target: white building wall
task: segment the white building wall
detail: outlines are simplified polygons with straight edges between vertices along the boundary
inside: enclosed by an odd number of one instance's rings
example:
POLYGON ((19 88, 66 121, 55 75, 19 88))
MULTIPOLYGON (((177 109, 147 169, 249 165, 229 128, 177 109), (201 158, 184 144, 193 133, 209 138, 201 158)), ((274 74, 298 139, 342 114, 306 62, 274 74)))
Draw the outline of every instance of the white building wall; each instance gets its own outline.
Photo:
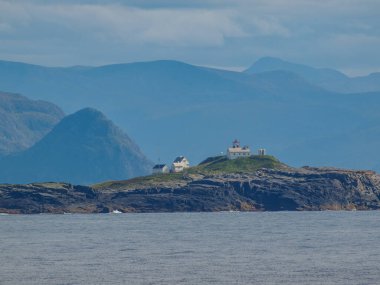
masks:
POLYGON ((235 159, 241 157, 248 157, 252 154, 251 153, 249 149, 242 149, 232 148, 232 150, 228 149, 227 152, 227 158, 230 159, 235 159))
POLYGON ((167 166, 162 167, 164 168, 154 169, 153 170, 153 174, 169 173, 170 171, 169 167, 167 166))
POLYGON ((189 166, 189 162, 185 157, 181 162, 177 162, 172 164, 172 171, 175 172, 180 172, 184 170, 185 169, 191 167, 189 166))

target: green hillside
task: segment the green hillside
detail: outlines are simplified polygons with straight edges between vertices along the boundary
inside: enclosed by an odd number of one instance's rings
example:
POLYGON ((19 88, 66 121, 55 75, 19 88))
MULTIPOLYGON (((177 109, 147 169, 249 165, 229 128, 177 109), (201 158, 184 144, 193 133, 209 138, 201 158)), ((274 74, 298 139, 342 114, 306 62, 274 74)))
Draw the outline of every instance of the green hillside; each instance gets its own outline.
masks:
POLYGON ((255 155, 249 157, 230 160, 223 156, 211 157, 202 162, 197 166, 189 169, 188 172, 205 173, 240 173, 253 172, 261 168, 271 168, 269 169, 285 167, 286 166, 274 157, 269 155, 261 156, 255 155))
POLYGON ((254 156, 243 158, 238 158, 233 160, 229 160, 224 156, 209 157, 198 165, 190 168, 182 172, 144 176, 122 181, 111 181, 93 185, 94 188, 101 189, 121 189, 119 188, 128 189, 141 188, 164 185, 168 187, 178 185, 186 182, 187 180, 204 175, 216 174, 245 173, 255 172, 259 169, 264 168, 275 169, 286 168, 287 166, 274 157, 268 155, 262 156, 254 155, 254 156))

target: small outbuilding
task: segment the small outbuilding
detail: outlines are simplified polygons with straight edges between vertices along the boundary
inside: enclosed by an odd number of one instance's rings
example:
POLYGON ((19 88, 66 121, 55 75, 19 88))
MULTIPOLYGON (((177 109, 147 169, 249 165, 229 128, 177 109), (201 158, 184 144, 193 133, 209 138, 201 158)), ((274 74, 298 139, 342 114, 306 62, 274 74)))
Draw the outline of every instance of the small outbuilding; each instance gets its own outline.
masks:
POLYGON ((182 156, 179 156, 173 161, 172 166, 172 172, 180 172, 187 168, 191 167, 190 166, 189 162, 186 157, 182 156))
POLYGON ((156 164, 153 168, 153 172, 151 173, 156 174, 169 173, 170 171, 169 167, 165 164, 156 164))
POLYGON ((266 149, 261 148, 261 149, 258 150, 258 155, 261 156, 265 156, 266 154, 266 149))

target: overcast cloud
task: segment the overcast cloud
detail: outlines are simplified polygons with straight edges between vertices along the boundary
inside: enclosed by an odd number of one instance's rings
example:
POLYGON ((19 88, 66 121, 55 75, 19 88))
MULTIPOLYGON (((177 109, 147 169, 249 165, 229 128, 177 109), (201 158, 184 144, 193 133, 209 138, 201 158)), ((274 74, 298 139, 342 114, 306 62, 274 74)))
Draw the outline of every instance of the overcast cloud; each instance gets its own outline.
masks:
POLYGON ((304 0, 242 0, 228 1, 224 0, 186 1, 171 0, 141 1, 60 1, 56 0, 8 1, 0 0, 0 59, 21 61, 52 66, 85 65, 92 65, 161 59, 175 59, 195 64, 236 69, 247 67, 260 57, 267 56, 274 56, 289 60, 321 67, 332 67, 354 74, 363 74, 374 71, 380 71, 380 0, 328 0, 324 1, 304 0))

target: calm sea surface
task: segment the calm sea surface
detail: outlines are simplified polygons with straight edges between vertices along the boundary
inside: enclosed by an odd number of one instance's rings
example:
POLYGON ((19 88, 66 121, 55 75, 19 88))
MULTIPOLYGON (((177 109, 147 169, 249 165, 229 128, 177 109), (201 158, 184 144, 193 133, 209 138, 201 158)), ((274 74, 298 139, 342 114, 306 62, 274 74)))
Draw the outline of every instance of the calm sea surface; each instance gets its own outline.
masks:
POLYGON ((163 214, 116 214, 82 215, 0 215, 0 284, 178 284, 359 284, 380 284, 380 212, 278 212, 274 213, 185 213, 163 214))

